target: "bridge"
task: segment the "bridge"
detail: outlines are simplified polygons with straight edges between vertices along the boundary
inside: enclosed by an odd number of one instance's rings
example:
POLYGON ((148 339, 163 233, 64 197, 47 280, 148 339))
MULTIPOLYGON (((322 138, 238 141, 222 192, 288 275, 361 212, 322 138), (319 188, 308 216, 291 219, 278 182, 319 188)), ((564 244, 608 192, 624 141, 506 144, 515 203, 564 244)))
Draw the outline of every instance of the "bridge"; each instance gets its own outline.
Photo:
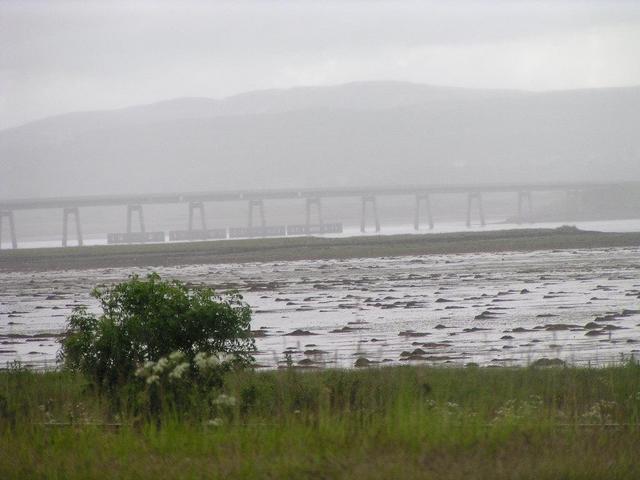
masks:
POLYGON ((0 243, 2 238, 3 225, 8 224, 12 247, 17 248, 17 234, 15 226, 15 213, 24 210, 62 210, 62 246, 67 246, 69 238, 69 220, 73 217, 77 244, 81 246, 83 242, 79 208, 107 206, 126 206, 126 234, 111 234, 116 243, 133 243, 151 241, 164 241, 164 233, 145 231, 143 206, 155 204, 185 204, 188 209, 188 230, 184 232, 172 232, 169 239, 188 240, 200 240, 210 238, 226 238, 230 235, 226 232, 207 230, 204 212, 206 202, 248 202, 248 228, 235 230, 235 236, 258 236, 286 234, 287 230, 269 228, 266 223, 264 203, 269 200, 304 200, 306 208, 305 224, 293 227, 294 234, 312 234, 335 233, 337 225, 327 226, 322 220, 322 200, 329 198, 361 198, 361 217, 360 230, 365 233, 368 217, 372 217, 376 233, 381 230, 378 212, 378 197, 391 196, 411 196, 415 198, 414 227, 418 231, 424 216, 430 229, 434 227, 430 198, 434 195, 454 194, 467 196, 467 209, 466 224, 470 227, 474 208, 477 212, 481 226, 485 224, 483 195, 494 193, 515 193, 517 204, 517 218, 521 221, 532 212, 532 194, 536 192, 566 192, 569 197, 579 199, 583 193, 597 191, 605 192, 625 188, 640 189, 640 181, 622 181, 614 182, 499 183, 485 184, 417 185, 351 187, 268 189, 121 195, 101 195, 66 197, 9 199, 0 200, 0 243), (254 226, 254 211, 259 215, 259 226, 254 226), (134 214, 137 218, 138 232, 133 232, 134 214), (315 210, 317 224, 311 224, 312 210, 315 210), (194 225, 196 212, 199 216, 199 226, 194 225))

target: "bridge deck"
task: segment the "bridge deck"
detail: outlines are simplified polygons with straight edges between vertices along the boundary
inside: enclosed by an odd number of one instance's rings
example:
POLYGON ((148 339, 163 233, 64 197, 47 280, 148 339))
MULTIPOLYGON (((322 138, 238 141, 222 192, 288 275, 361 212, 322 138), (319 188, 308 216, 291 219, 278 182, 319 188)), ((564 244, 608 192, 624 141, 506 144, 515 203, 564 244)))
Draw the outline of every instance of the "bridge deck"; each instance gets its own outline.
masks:
POLYGON ((391 196, 426 194, 492 193, 591 190, 603 190, 619 188, 640 188, 640 181, 622 181, 620 182, 568 182, 546 183, 515 183, 436 185, 380 186, 289 189, 265 189, 201 192, 183 192, 160 194, 104 195, 67 197, 9 199, 0 200, 0 210, 21 210, 128 205, 133 204, 165 204, 208 201, 213 202, 249 200, 254 199, 266 200, 273 199, 320 198, 357 197, 370 195, 391 196))

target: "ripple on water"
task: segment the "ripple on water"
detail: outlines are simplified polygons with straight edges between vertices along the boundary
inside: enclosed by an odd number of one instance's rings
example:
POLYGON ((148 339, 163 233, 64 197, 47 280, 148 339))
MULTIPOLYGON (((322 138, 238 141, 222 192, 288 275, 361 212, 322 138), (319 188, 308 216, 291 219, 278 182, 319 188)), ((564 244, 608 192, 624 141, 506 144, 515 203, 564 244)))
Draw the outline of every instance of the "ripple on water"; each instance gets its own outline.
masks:
MULTIPOLYGON (((219 290, 239 289, 253 309, 259 364, 269 366, 283 365, 285 351, 299 367, 354 366, 356 356, 360 366, 401 363, 502 365, 527 364, 541 358, 559 358, 570 363, 602 364, 639 353, 636 345, 640 340, 640 275, 637 260, 640 248, 618 249, 410 257, 217 265, 191 265, 156 269, 162 276, 211 285, 219 290)), ((64 330, 66 318, 75 306, 86 305, 90 311, 97 311, 97 303, 88 295, 94 285, 121 281, 132 273, 147 274, 147 269, 111 268, 94 270, 27 273, 0 273, 0 364, 16 360, 35 365, 54 365, 57 348, 56 337, 64 330)))

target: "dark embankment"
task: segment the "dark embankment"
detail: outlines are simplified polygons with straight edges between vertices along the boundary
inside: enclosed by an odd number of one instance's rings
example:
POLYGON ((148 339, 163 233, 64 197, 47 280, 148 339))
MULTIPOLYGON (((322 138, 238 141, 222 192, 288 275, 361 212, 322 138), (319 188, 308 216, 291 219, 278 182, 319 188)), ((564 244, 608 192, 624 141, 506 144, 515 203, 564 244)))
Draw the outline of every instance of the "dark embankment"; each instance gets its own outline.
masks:
POLYGON ((640 233, 608 233, 583 231, 572 228, 563 227, 558 229, 531 229, 484 232, 465 232, 459 233, 328 238, 304 237, 289 238, 234 240, 167 244, 133 245, 10 250, 0 252, 0 271, 29 271, 117 267, 166 266, 191 264, 239 263, 243 262, 330 259, 411 255, 448 254, 480 252, 526 251, 557 249, 575 249, 640 246, 640 233))

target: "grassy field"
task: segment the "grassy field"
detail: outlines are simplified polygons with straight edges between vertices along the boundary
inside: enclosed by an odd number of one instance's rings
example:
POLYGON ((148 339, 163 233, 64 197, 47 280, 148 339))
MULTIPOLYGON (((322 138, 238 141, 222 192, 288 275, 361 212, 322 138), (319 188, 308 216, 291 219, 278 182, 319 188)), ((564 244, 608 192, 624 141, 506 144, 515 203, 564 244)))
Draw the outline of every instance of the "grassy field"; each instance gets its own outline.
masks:
POLYGON ((0 251, 0 271, 29 271, 144 266, 167 266, 192 264, 240 263, 244 262, 358 258, 388 256, 543 250, 640 246, 640 233, 610 233, 581 231, 570 227, 562 227, 557 229, 523 229, 499 231, 377 236, 365 236, 342 238, 296 237, 190 242, 138 245, 118 245, 6 250, 0 251))
POLYGON ((280 371, 229 373, 222 390, 236 401, 212 413, 212 406, 195 398, 188 406, 164 411, 158 420, 134 413, 95 394, 80 376, 60 372, 32 373, 21 370, 0 372, 0 479, 27 478, 273 478, 316 479, 320 478, 435 479, 587 479, 640 479, 640 366, 630 364, 606 368, 465 368, 398 367, 354 370, 280 371))

